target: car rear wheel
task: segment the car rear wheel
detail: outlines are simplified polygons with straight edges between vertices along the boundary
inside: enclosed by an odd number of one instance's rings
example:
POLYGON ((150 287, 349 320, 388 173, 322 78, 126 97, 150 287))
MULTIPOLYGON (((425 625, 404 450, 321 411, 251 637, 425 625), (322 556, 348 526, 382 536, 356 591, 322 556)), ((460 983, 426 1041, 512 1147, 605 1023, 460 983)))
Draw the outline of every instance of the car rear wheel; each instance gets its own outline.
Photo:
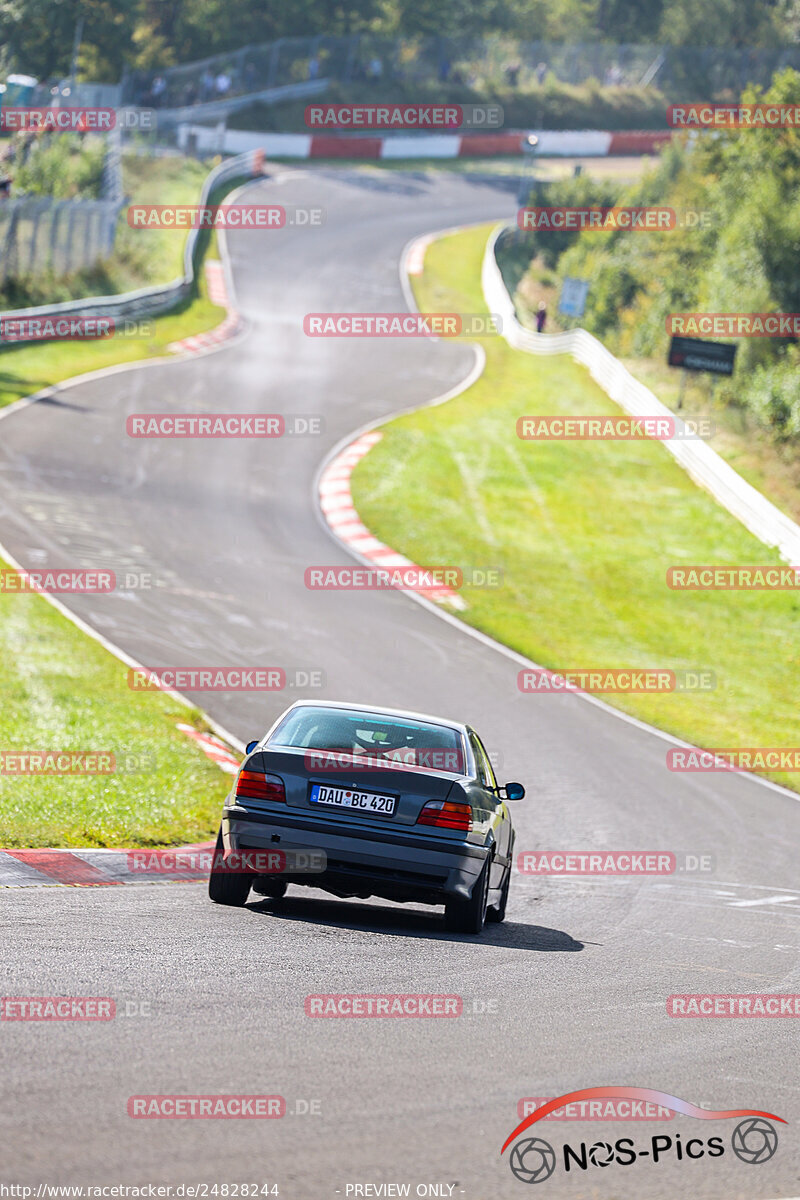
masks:
POLYGON ((473 887, 472 895, 469 900, 451 900, 445 904, 445 924, 449 931, 476 935, 482 931, 486 917, 488 893, 489 861, 488 859, 473 887))
POLYGON ((486 920, 490 922, 499 923, 505 919, 506 910, 510 885, 511 869, 509 865, 500 891, 498 903, 487 907, 486 920))
POLYGON ((209 882, 209 897, 214 902, 223 905, 241 907, 246 903, 251 888, 251 877, 245 874, 215 869, 218 859, 222 857, 224 850, 222 833, 220 828, 217 839, 209 882))

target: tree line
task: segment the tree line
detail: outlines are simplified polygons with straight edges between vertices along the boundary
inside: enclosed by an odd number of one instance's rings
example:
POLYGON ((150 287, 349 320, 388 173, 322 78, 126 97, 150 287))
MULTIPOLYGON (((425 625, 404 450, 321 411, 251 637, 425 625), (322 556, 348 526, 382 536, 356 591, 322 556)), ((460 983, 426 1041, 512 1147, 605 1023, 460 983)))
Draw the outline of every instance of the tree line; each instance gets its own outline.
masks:
POLYGON ((294 0, 290 6, 273 0, 0 0, 0 64, 45 80, 69 74, 78 32, 78 77, 116 83, 126 70, 156 70, 278 38, 367 33, 391 36, 485 36, 500 34, 526 41, 598 41, 737 48, 778 46, 795 43, 800 35, 800 8, 796 0, 637 0, 444 0, 294 0))

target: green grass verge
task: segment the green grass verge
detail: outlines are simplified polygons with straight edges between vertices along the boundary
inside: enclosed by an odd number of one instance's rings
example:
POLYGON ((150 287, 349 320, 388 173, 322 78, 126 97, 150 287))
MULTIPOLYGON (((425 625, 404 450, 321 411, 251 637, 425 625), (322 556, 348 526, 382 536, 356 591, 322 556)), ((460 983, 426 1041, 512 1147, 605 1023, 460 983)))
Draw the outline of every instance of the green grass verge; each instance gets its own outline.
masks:
POLYGON ((225 311, 209 301, 203 277, 198 297, 174 310, 168 315, 152 321, 152 336, 119 336, 95 341, 75 342, 53 342, 7 347, 0 350, 0 407, 69 378, 106 367, 166 355, 169 343, 215 328, 224 319, 225 311))
MULTIPOLYGON (((717 674, 715 691, 603 696, 611 705, 693 742, 711 747, 800 745, 796 697, 798 654, 795 648, 800 602, 792 593, 676 592, 666 588, 667 567, 692 563, 780 563, 778 555, 761 544, 680 469, 666 449, 658 443, 588 442, 525 443, 516 437, 516 418, 529 414, 612 414, 620 411, 582 368, 566 356, 538 358, 514 350, 498 337, 482 339, 487 357, 485 374, 468 391, 445 405, 404 416, 384 426, 384 438, 356 467, 352 480, 355 505, 367 526, 381 539, 419 564, 493 565, 505 572, 503 588, 464 588, 465 621, 549 668, 621 667, 708 668, 717 674)), ((479 271, 489 228, 485 227, 445 237, 430 246, 415 292, 422 311, 485 312, 479 271)), ((796 776, 772 774, 780 783, 797 787, 796 776)), ((508 687, 516 691, 516 669, 509 663, 508 687)))
POLYGON ((114 753, 118 768, 113 774, 93 776, 0 776, 0 846, 128 846, 177 844, 203 840, 217 832, 222 801, 229 788, 229 780, 176 725, 180 722, 204 728, 202 715, 159 691, 133 692, 127 687, 127 667, 68 620, 40 595, 0 592, 0 746, 2 750, 106 751, 114 753))
MULTIPOLYGON (((221 803, 229 788, 228 778, 175 726, 181 722, 204 728, 203 716, 160 692, 131 692, 126 683, 126 668, 40 596, 0 593, 0 750, 108 750, 116 756, 117 771, 102 776, 0 776, 0 846, 123 846, 179 844, 211 838, 218 828, 221 803)), ((201 271, 197 297, 154 322, 153 337, 121 337, 95 342, 54 343, 4 348, 0 353, 0 406, 85 371, 165 354, 169 343, 218 325, 225 312, 209 301, 201 271)), ((109 292, 172 279, 182 271, 183 237, 167 232, 125 230, 120 233, 119 256, 95 287, 109 292)), ((135 199, 165 203, 195 202, 208 168, 191 160, 141 160, 135 199)))
MULTIPOLYGON (((800 523, 800 461, 792 444, 782 445, 773 438, 773 429, 759 422, 753 412, 742 406, 733 406, 717 395, 717 379, 702 372, 686 372, 686 379, 682 380, 683 372, 669 367, 663 358, 618 356, 633 376, 652 390, 665 405, 676 412, 681 407, 684 417, 711 420, 715 429, 709 445, 747 481, 796 522, 800 523)), ((544 300, 548 310, 547 333, 560 332, 565 326, 560 323, 557 307, 561 284, 560 278, 537 258, 532 261, 513 253, 499 256, 506 282, 513 294, 518 315, 523 323, 533 328, 538 301, 544 300)))

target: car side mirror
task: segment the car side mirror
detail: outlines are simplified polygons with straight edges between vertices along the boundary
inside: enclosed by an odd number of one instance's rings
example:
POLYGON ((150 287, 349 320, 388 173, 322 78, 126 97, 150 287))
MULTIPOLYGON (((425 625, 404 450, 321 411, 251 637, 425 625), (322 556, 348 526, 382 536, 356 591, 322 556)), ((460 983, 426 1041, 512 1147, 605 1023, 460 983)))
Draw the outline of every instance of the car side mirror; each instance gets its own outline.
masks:
POLYGON ((247 743, 245 749, 246 754, 248 755, 252 753, 258 745, 258 741, 254 740, 247 743))
POLYGON ((521 783, 515 782, 510 782, 505 785, 503 789, 506 799, 510 801, 514 801, 523 799, 525 795, 525 788, 521 783))

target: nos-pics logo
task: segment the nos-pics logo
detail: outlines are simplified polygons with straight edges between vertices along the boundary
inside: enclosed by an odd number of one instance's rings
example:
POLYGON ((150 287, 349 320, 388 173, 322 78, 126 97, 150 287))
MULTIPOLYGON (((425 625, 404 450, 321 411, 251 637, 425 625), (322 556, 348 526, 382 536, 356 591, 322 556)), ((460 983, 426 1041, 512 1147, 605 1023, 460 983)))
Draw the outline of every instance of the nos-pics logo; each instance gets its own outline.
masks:
MULTIPOLYGON (((759 1110, 707 1110, 658 1090, 643 1088, 611 1086, 582 1089, 550 1100, 528 1116, 515 1128, 502 1147, 501 1154, 532 1125, 564 1105, 586 1099, 621 1098, 653 1102, 674 1112, 702 1120, 741 1119, 731 1134, 730 1149, 745 1164, 759 1164, 770 1160, 777 1150, 778 1136, 772 1121, 786 1123, 781 1117, 759 1110)), ((629 1166, 641 1159, 648 1159, 656 1163, 669 1159, 677 1161, 719 1157, 727 1152, 723 1136, 694 1137, 684 1141, 679 1133, 653 1135, 640 1149, 631 1137, 623 1137, 611 1142, 602 1139, 590 1144, 582 1142, 576 1147, 565 1143, 560 1149, 564 1172, 586 1171, 593 1167, 604 1168, 613 1164, 629 1166)), ((520 1182, 531 1184, 543 1182, 552 1176, 558 1165, 559 1155, 549 1142, 538 1136, 527 1136, 515 1142, 509 1158, 510 1170, 520 1182)))

